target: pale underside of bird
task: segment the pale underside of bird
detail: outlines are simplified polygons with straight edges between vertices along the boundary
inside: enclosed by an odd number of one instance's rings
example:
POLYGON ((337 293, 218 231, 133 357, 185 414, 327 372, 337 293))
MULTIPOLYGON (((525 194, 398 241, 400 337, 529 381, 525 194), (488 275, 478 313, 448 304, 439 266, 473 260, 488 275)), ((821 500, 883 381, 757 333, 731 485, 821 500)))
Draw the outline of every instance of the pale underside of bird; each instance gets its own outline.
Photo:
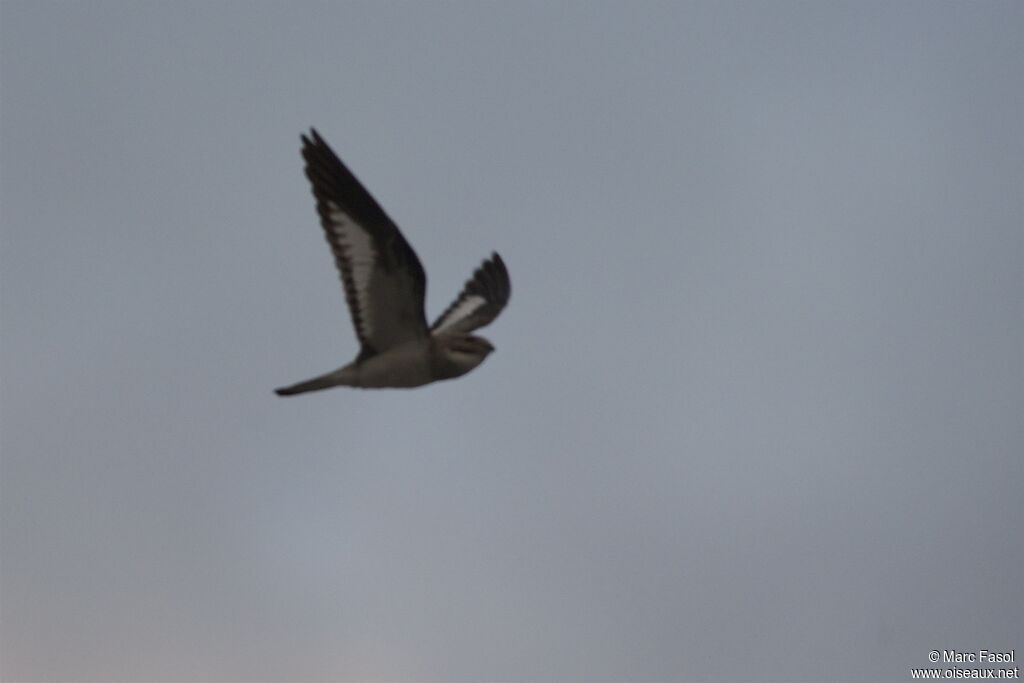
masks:
POLYGON ((485 339, 470 333, 492 322, 507 304, 511 290, 508 272, 500 256, 494 252, 473 274, 451 305, 428 328, 424 310, 426 277, 420 261, 395 224, 314 129, 309 134, 302 137, 305 172, 312 185, 317 211, 341 278, 352 321, 361 349, 355 360, 341 368, 309 380, 276 390, 277 395, 290 395, 338 386, 373 388, 410 388, 461 376, 481 364, 494 347, 485 339))

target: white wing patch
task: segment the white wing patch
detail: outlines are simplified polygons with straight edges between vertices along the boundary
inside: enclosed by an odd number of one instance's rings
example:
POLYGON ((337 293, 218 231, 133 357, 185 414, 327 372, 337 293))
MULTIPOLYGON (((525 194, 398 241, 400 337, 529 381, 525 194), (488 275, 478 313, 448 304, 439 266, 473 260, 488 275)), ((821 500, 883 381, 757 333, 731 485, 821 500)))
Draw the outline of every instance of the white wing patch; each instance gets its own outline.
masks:
POLYGON ((440 333, 452 328, 464 320, 471 316, 477 311, 488 303, 484 297, 479 295, 470 295, 460 300, 449 310, 444 314, 443 318, 435 327, 433 331, 436 333, 440 333))
POLYGON ((327 205, 330 224, 329 229, 343 252, 342 257, 347 264, 338 259, 338 268, 343 273, 348 273, 351 278, 358 309, 357 318, 362 321, 364 337, 374 337, 372 303, 369 299, 370 283, 377 261, 377 256, 372 237, 336 203, 328 200, 327 205))

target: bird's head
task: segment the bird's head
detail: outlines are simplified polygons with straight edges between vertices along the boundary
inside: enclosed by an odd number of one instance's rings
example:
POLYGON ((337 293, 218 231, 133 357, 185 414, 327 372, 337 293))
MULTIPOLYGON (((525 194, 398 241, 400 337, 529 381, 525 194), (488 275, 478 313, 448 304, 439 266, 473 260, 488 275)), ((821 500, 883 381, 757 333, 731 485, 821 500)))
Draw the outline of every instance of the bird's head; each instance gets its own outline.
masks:
POLYGON ((454 335, 441 337, 440 341, 447 360, 456 374, 454 376, 462 375, 478 366, 494 350, 494 346, 487 340, 481 337, 473 335, 454 335))

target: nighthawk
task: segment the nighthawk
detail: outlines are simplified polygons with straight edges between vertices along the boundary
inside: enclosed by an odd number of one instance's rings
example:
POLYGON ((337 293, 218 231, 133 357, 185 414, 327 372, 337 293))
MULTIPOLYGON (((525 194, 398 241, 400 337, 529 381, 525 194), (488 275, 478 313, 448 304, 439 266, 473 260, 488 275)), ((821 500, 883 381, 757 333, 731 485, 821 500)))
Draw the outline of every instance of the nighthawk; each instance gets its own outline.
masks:
POLYGON ((320 220, 340 274, 352 322, 361 348, 355 360, 341 368, 309 380, 275 390, 278 395, 290 395, 340 386, 371 388, 397 387, 410 388, 463 375, 480 365, 494 349, 489 341, 470 332, 493 322, 508 302, 512 286, 502 258, 494 252, 473 274, 451 305, 428 327, 424 311, 426 276, 420 261, 395 224, 314 128, 308 136, 302 135, 305 174, 310 180, 320 220))

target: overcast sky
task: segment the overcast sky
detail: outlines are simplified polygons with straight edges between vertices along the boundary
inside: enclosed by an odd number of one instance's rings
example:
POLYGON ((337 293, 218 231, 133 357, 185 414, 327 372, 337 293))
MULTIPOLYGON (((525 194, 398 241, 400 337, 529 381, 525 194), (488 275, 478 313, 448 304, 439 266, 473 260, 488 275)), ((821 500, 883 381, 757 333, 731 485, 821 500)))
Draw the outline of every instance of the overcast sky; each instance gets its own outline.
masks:
POLYGON ((0 105, 2 560, 0 679, 12 681, 904 681, 933 649, 1023 651, 1024 405, 1024 3, 1012 2, 55 3, 2 0, 0 105), (314 124, 402 228, 428 271, 428 318, 441 312, 485 255, 499 250, 513 277, 511 305, 484 333, 498 350, 467 377, 414 390, 336 390, 282 399, 271 389, 339 367, 359 350, 299 157, 299 135, 314 124))

